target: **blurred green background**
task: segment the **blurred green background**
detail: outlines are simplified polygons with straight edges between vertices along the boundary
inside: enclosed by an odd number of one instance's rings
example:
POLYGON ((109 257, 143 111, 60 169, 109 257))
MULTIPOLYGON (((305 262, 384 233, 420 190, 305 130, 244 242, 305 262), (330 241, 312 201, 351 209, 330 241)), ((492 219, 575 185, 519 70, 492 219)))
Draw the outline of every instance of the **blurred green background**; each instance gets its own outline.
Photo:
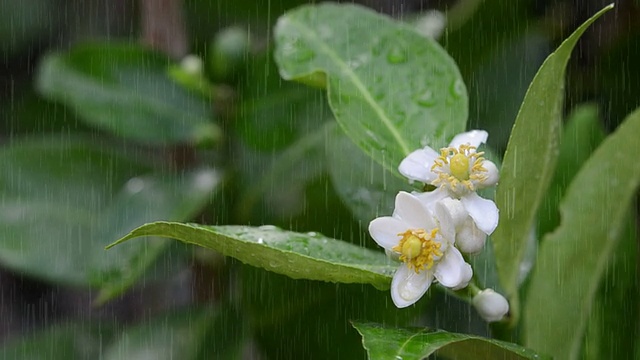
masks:
MULTIPOLYGON (((362 184, 363 172, 377 179, 384 171, 373 165, 361 170, 325 164, 339 162, 343 136, 332 127, 332 115, 322 91, 281 80, 271 57, 272 28, 280 13, 308 1, 282 0, 0 0, 0 279, 0 358, 91 359, 100 354, 106 358, 286 358, 363 358, 359 337, 347 321, 359 318, 393 324, 418 324, 487 336, 489 329, 468 306, 436 290, 413 311, 397 312, 387 295, 369 286, 332 284, 293 280, 242 265, 212 253, 156 239, 136 242, 105 252, 103 247, 142 223, 155 220, 190 221, 213 224, 271 224, 298 231, 315 231, 375 249, 365 229, 371 216, 389 213, 393 202, 379 190, 382 185, 362 184), (434 305, 448 303, 446 312, 434 305)), ((489 130, 491 147, 499 155, 505 148, 513 121, 529 83, 546 56, 577 26, 609 2, 598 0, 499 0, 419 1, 364 0, 359 3, 416 26, 427 24, 438 33, 438 40, 458 63, 470 95, 469 127, 489 130)), ((640 1, 619 0, 614 10, 586 32, 570 60, 566 90, 566 114, 583 102, 593 104, 607 133, 640 104, 640 1)), ((476 260, 486 265, 480 275, 488 285, 496 282, 489 253, 476 260)), ((410 188, 400 182, 390 188, 410 188)))

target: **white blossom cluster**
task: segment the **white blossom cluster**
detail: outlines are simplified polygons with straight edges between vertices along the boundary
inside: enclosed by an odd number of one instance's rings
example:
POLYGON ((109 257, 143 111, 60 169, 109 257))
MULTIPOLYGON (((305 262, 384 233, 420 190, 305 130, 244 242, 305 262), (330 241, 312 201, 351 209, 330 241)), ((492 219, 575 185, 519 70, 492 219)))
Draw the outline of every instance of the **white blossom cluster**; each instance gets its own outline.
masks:
MULTIPOLYGON (((488 135, 486 131, 473 130, 455 136, 449 146, 436 151, 429 147, 414 151, 400 163, 399 172, 412 181, 418 181, 437 187, 433 191, 421 193, 399 192, 395 200, 395 209, 392 215, 374 219, 369 226, 369 231, 374 240, 390 254, 402 262, 392 279, 391 294, 394 304, 400 308, 412 305, 424 295, 435 280, 443 286, 455 290, 466 288, 473 276, 473 271, 462 254, 475 254, 482 250, 488 237, 498 225, 499 212, 494 202, 479 196, 477 190, 493 186, 498 182, 499 174, 496 165, 483 157, 484 153, 477 150, 480 145, 486 142, 488 135)), ((486 321, 499 321, 508 311, 508 302, 499 294, 488 289, 476 294, 472 302, 486 321)))

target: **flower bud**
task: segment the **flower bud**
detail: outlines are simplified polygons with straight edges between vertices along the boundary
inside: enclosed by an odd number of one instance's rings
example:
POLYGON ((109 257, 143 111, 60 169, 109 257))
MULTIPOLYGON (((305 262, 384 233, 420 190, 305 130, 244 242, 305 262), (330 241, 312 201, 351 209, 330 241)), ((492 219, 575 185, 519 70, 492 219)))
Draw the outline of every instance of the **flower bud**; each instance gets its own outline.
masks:
POLYGON ((503 296, 491 289, 486 289, 481 291, 473 298, 472 303, 482 318, 488 322, 494 322, 499 321, 509 312, 509 305, 507 301, 503 296))

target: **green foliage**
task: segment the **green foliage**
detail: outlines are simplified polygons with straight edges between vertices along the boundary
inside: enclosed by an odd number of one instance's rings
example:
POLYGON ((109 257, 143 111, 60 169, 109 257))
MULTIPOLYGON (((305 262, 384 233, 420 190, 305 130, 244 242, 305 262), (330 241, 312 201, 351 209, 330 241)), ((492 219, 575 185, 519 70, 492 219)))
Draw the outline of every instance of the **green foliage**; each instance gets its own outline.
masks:
POLYGON ((630 115, 614 134, 609 136, 587 161, 575 177, 561 203, 560 210, 562 221, 558 229, 544 238, 538 253, 537 265, 533 272, 525 312, 525 341, 527 345, 563 359, 576 359, 580 354, 580 346, 601 279, 624 230, 630 203, 640 184, 640 165, 636 155, 640 150, 637 135, 640 130, 640 110, 630 115), (562 296, 562 301, 548 301, 554 296, 562 296))
POLYGON ((354 322, 353 325, 363 337, 363 344, 367 351, 370 360, 396 359, 413 360, 421 360, 433 354, 447 358, 464 359, 540 359, 547 358, 530 350, 517 345, 471 335, 452 333, 443 331, 420 328, 397 328, 385 327, 378 324, 354 322))
POLYGON ((589 104, 577 107, 569 116, 561 138, 557 163, 557 168, 545 197, 539 210, 538 217, 538 230, 540 234, 545 234, 555 229, 560 222, 558 206, 568 186, 581 167, 595 149, 606 136, 600 124, 597 105, 589 104))
POLYGON ((267 225, 261 227, 237 226, 206 226, 194 224, 155 222, 138 228, 109 246, 109 248, 131 239, 143 236, 156 236, 172 238, 188 243, 204 247, 238 259, 244 263, 289 276, 295 279, 306 279, 348 283, 369 283, 380 289, 385 289, 389 287, 390 275, 395 270, 383 254, 323 236, 313 232, 304 234, 287 231, 267 225))
POLYGON ((275 57, 282 77, 327 87, 329 103, 338 122, 350 138, 364 151, 389 171, 397 173, 396 169, 402 158, 417 148, 429 144, 436 146, 444 145, 450 137, 464 129, 468 109, 466 89, 455 63, 437 43, 421 36, 412 29, 359 6, 328 4, 314 6, 303 6, 281 17, 275 29, 276 49, 275 57))
POLYGON ((162 219, 185 220, 193 216, 204 204, 221 179, 221 173, 205 168, 180 175, 163 173, 142 159, 135 159, 127 151, 105 144, 100 145, 85 138, 61 138, 57 136, 38 139, 23 140, 0 150, 0 158, 4 171, 0 173, 0 191, 3 200, 0 204, 0 232, 3 236, 0 246, 0 259, 5 266, 52 281, 76 285, 108 286, 112 292, 132 284, 166 245, 156 241, 105 257, 102 249, 115 238, 141 223, 162 219))
POLYGON ((237 359, 241 353, 241 349, 245 335, 245 326, 238 311, 221 305, 217 310, 210 307, 184 310, 153 318, 143 324, 125 329, 119 335, 105 350, 102 358, 109 360, 126 359, 141 359, 145 358, 162 360, 179 358, 187 360, 194 359, 237 359))
POLYGON ((113 330, 108 326, 101 326, 89 324, 67 324, 53 326, 44 331, 10 341, 0 348, 0 356, 4 359, 37 360, 56 360, 60 359, 89 360, 99 357, 99 350, 102 341, 108 341, 113 335, 113 330))
POLYGON ((209 104, 205 99, 190 96, 188 92, 170 79, 167 74, 170 62, 167 57, 135 45, 119 44, 88 44, 79 46, 64 54, 51 54, 44 58, 39 68, 37 86, 40 92, 49 99, 61 102, 73 108, 85 122, 93 126, 112 133, 117 136, 155 144, 178 143, 206 143, 219 140, 220 130, 211 120, 212 112, 209 104))
MULTIPOLYGON (((96 6, 99 0, 68 6, 64 0, 0 1, 0 108, 0 318, 0 359, 178 358, 193 359, 424 359, 539 359, 551 354, 560 359, 630 359, 640 354, 637 215, 632 203, 640 182, 637 135, 640 131, 640 109, 606 140, 604 128, 612 130, 637 102, 632 85, 636 75, 638 29, 619 16, 590 26, 609 6, 580 26, 543 64, 549 48, 595 11, 568 0, 549 2, 494 0, 457 2, 440 13, 422 12, 422 3, 366 2, 385 16, 355 4, 310 4, 302 0, 184 1, 186 34, 150 34, 145 28, 150 1, 137 8, 96 6), (461 131, 474 128, 489 130, 485 156, 502 167, 500 187, 480 190, 480 196, 497 201, 501 225, 480 254, 464 256, 475 272, 471 285, 459 291, 429 292, 412 307, 396 309, 387 291, 398 262, 387 257, 366 232, 371 219, 392 214, 396 192, 428 189, 421 183, 411 184, 399 176, 397 166, 407 154, 426 145, 439 148, 461 131), (510 296, 510 316, 489 327, 469 302, 485 286, 510 296), (190 55, 173 60, 158 50, 174 35, 186 35, 190 55), (562 124, 564 96, 567 104, 595 102, 577 107, 562 124), (447 52, 423 29, 445 27, 440 40, 447 52), (580 61, 567 62, 579 37, 580 61), (100 34, 124 39, 118 43, 91 39, 100 34), (103 252, 108 247, 139 237, 147 238, 103 252), (420 19, 420 32, 411 20, 420 19)), ((637 13, 638 1, 623 3, 619 13, 637 13)))
POLYGON ((552 54, 545 61, 530 85, 515 122, 504 157, 500 182, 496 195, 496 202, 501 212, 501 222, 492 237, 498 272, 501 284, 511 302, 511 314, 513 321, 517 322, 519 314, 518 287, 519 268, 525 253, 526 244, 540 204, 552 178, 558 154, 564 93, 564 81, 565 69, 573 48, 584 31, 603 14, 614 6, 608 6, 592 17, 582 25, 552 54))

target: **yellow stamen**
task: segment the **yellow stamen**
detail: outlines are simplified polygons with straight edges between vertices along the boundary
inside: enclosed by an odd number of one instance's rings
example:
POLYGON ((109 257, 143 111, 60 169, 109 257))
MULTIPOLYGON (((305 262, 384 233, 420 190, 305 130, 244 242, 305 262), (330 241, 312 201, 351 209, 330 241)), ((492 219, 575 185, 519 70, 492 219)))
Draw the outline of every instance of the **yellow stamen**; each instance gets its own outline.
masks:
POLYGON ((444 185, 454 192, 467 191, 475 191, 477 184, 485 181, 487 177, 484 173, 488 171, 483 167, 484 157, 483 159, 484 152, 475 152, 476 148, 467 144, 463 144, 456 148, 452 147, 440 149, 440 155, 434 162, 430 169, 439 175, 431 184, 437 186, 444 185))
POLYGON ((411 229, 399 234, 402 238, 397 246, 393 247, 392 250, 400 254, 400 260, 406 263, 408 267, 418 273, 426 268, 428 269, 432 268, 437 257, 440 257, 444 254, 440 251, 441 243, 434 241, 435 237, 439 229, 436 228, 427 233, 424 229, 411 229))

